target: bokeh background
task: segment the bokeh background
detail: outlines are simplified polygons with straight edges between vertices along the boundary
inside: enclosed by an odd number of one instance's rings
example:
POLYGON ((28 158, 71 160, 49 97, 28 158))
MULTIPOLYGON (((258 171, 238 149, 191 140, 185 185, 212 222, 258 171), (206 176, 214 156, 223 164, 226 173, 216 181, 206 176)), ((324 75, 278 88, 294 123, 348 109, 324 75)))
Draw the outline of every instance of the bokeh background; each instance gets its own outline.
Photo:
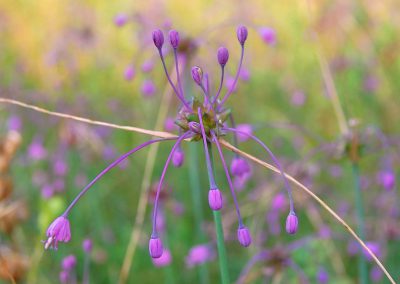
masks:
MULTIPOLYGON (((172 27, 179 31, 184 42, 180 51, 185 56, 184 87, 191 96, 202 96, 190 77, 190 66, 199 65, 210 74, 212 88, 217 88, 220 75, 215 53, 220 45, 230 50, 225 90, 230 86, 241 54, 235 28, 242 23, 249 29, 243 69, 237 89, 228 102, 238 124, 249 124, 257 136, 267 143, 283 163, 285 170, 316 193, 357 231, 355 183, 359 179, 364 213, 365 239, 397 281, 400 276, 400 211, 396 177, 399 171, 400 131, 400 2, 395 0, 373 1, 364 0, 236 1, 183 0, 161 1, 83 1, 20 0, 0 2, 0 96, 22 101, 51 110, 118 124, 178 133, 172 123, 179 105, 172 95, 150 35, 156 27, 168 32, 172 27), (352 146, 357 149, 357 157, 351 154, 352 146), (343 131, 344 124, 350 132, 343 131)), ((70 215, 72 240, 55 251, 44 251, 42 243, 48 224, 62 212, 82 187, 116 157, 148 139, 145 135, 61 119, 9 104, 0 104, 1 163, 0 188, 0 282, 7 283, 82 283, 88 274, 92 283, 220 283, 212 216, 207 201, 207 178, 201 143, 184 143, 185 163, 181 168, 170 167, 162 201, 163 233, 171 258, 155 264, 148 255, 147 243, 151 232, 151 212, 154 189, 171 146, 168 142, 150 150, 143 150, 108 174, 87 193, 70 215), (63 259, 70 255, 76 256, 76 264, 69 273, 69 279, 62 279, 63 259), (82 241, 89 238, 94 246, 90 252, 82 250, 82 241), (200 252, 190 250, 200 244, 200 252)), ((287 202, 282 195, 283 185, 279 176, 252 163, 252 177, 235 181, 243 214, 253 236, 253 245, 245 250, 235 240, 236 220, 221 166, 217 164, 217 177, 226 195, 223 217, 231 283, 356 283, 359 277, 357 259, 361 253, 349 233, 318 205, 301 191, 293 189, 300 222, 298 234, 289 237, 284 230, 287 202), (266 251, 269 257, 256 257, 266 251)), ((369 282, 389 283, 371 260, 366 256, 369 282)), ((242 142, 240 148, 262 159, 268 156, 252 142, 242 142)), ((173 68, 173 55, 166 49, 167 66, 173 68)), ((226 156, 230 161, 232 154, 227 151, 226 156)))

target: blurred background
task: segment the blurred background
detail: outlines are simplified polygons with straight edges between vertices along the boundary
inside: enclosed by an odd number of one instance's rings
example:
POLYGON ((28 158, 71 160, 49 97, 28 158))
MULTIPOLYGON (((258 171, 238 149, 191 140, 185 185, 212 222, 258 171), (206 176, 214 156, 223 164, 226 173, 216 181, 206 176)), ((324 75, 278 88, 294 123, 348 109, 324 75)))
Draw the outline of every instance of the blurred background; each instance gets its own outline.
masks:
MULTIPOLYGON (((85 1, 18 0, 0 2, 0 97, 17 100, 51 110, 106 122, 177 133, 178 129, 173 122, 180 104, 172 95, 151 37, 152 30, 160 27, 166 37, 164 52, 168 70, 174 67, 173 55, 167 43, 167 32, 172 28, 180 31, 184 88, 190 96, 202 98, 190 76, 190 67, 197 64, 209 73, 211 88, 216 90, 221 79, 216 55, 218 47, 226 46, 230 54, 223 91, 231 87, 240 57, 240 47, 236 35, 237 25, 244 24, 249 30, 243 66, 235 91, 227 102, 238 125, 248 128, 269 146, 281 161, 286 171, 316 193, 358 232, 396 280, 400 277, 400 205, 396 180, 399 173, 400 152, 400 2, 396 0, 213 1, 209 0, 85 1)), ((150 138, 146 135, 61 119, 14 105, 0 103, 0 283, 220 283, 212 214, 207 201, 208 181, 201 143, 184 143, 185 163, 179 168, 170 167, 163 190, 160 223, 167 251, 159 261, 153 261, 148 254, 148 242, 151 232, 151 215, 155 188, 172 144, 167 142, 137 153, 105 176, 80 201, 70 215, 72 238, 68 244, 60 243, 58 251, 44 251, 41 240, 45 240, 46 229, 53 219, 60 215, 84 186, 117 157, 150 138)), ((235 186, 245 221, 254 240, 249 248, 242 248, 236 241, 236 217, 222 168, 217 158, 216 177, 226 197, 222 214, 231 283, 355 283, 364 277, 364 283, 389 283, 376 265, 337 221, 302 191, 294 188, 295 204, 300 223, 297 235, 287 235, 284 229, 288 206, 281 177, 253 163, 249 175, 235 177, 235 186), (358 261, 365 262, 366 272, 359 272, 358 261)), ((240 141, 239 148, 265 160, 268 156, 252 141, 240 141)), ((226 150, 226 158, 231 161, 233 154, 226 150)))

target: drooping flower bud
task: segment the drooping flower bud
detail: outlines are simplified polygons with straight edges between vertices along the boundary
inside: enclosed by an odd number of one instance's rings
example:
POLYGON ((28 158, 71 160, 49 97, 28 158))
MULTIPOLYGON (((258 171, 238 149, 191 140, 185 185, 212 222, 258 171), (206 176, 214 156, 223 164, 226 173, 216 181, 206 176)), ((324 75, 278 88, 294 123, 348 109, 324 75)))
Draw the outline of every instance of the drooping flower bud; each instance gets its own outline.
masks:
POLYGON ((194 66, 193 68, 192 66, 191 73, 192 77, 195 82, 199 85, 203 84, 202 83, 203 75, 202 69, 200 67, 196 66, 194 66))
POLYGON ((209 205, 212 210, 217 211, 221 209, 223 205, 222 195, 219 189, 210 189, 209 192, 208 197, 209 205))
POLYGON ((220 47, 218 50, 217 57, 218 61, 221 66, 225 66, 229 58, 229 54, 228 49, 224 47, 220 47))
POLYGON ((172 162, 175 167, 181 167, 184 161, 185 156, 183 151, 179 148, 173 153, 172 162))
POLYGON ((237 30, 237 36, 238 40, 242 46, 245 42, 247 38, 248 34, 247 28, 244 26, 239 26, 237 30))
POLYGON ((161 30, 157 29, 158 30, 154 30, 152 34, 153 41, 156 47, 157 47, 160 51, 164 43, 164 36, 161 30))
POLYGON ((242 226, 241 228, 240 226, 237 232, 237 235, 239 243, 244 247, 248 247, 251 243, 251 236, 249 231, 247 227, 242 226))
POLYGON ((58 242, 69 242, 71 238, 70 224, 68 219, 64 216, 60 216, 53 221, 47 230, 46 234, 48 238, 46 242, 44 244, 45 249, 52 248, 57 249, 58 247, 58 242))
POLYGON ((163 253, 163 245, 161 239, 157 237, 151 237, 149 243, 149 252, 151 257, 154 258, 160 258, 163 253))
POLYGON ((286 230, 288 234, 294 234, 297 232, 298 228, 298 219, 295 213, 291 211, 287 217, 286 222, 286 230))
POLYGON ((169 33, 169 37, 171 46, 175 49, 178 47, 180 39, 179 34, 176 30, 171 30, 169 33))

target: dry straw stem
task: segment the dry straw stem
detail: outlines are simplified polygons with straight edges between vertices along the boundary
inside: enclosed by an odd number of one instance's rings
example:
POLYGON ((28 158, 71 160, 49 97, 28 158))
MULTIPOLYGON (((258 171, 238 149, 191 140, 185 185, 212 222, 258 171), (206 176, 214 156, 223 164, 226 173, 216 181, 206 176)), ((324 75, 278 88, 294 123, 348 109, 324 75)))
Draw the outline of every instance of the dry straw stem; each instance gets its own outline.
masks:
MULTIPOLYGON (((162 138, 175 137, 177 136, 167 132, 159 131, 155 131, 129 126, 122 126, 115 124, 92 120, 67 114, 50 111, 28 104, 16 100, 4 98, 0 98, 0 103, 4 103, 16 105, 43 113, 63 118, 65 118, 96 125, 100 125, 108 127, 140 133, 162 138)), ((354 231, 339 215, 314 193, 301 183, 291 176, 285 173, 285 176, 294 184, 314 199, 338 221, 356 240, 368 253, 385 274, 392 284, 397 284, 384 266, 377 257, 366 245, 354 231)), ((223 139, 220 139, 220 143, 226 148, 262 166, 279 174, 280 172, 277 168, 249 154, 238 149, 223 139)))

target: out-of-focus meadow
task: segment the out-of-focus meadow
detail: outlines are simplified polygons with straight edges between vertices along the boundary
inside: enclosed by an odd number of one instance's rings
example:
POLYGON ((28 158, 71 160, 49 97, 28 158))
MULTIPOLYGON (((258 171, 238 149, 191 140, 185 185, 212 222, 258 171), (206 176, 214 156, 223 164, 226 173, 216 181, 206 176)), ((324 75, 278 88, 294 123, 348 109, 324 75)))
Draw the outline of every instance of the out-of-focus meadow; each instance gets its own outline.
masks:
MULTIPOLYGON (((181 50, 186 62, 182 80, 189 96, 202 96, 191 77, 189 68, 199 64, 209 75, 212 90, 217 90, 220 78, 217 56, 217 47, 226 46, 230 53, 223 92, 227 90, 235 75, 240 56, 240 48, 236 34, 237 25, 246 25, 249 31, 242 70, 236 90, 227 102, 238 125, 248 124, 256 135, 268 145, 282 163, 285 171, 317 194, 362 237, 396 281, 400 281, 400 202, 396 178, 399 174, 400 154, 400 0, 385 0, 213 1, 209 0, 83 1, 20 0, 0 2, 0 97, 17 100, 49 110, 116 124, 177 133, 178 129, 172 122, 180 105, 172 94, 151 36, 153 30, 159 28, 165 32, 165 46, 169 46, 168 31, 173 28, 181 33, 181 50)), ((214 283, 219 283, 220 277, 213 216, 208 204, 208 181, 202 143, 182 143, 185 159, 181 168, 169 167, 160 206, 163 239, 168 255, 154 262, 149 255, 148 246, 155 189, 172 144, 168 141, 138 152, 103 177, 79 202, 69 216, 72 238, 68 243, 59 243, 58 251, 43 249, 47 226, 61 214, 80 190, 117 157, 149 139, 148 135, 60 118, 1 101, 0 109, 0 283, 214 283), (84 239, 91 239, 92 247, 81 248, 84 239)), ((294 200, 299 221, 298 233, 290 236, 284 231, 288 205, 281 176, 251 162, 251 177, 234 180, 243 217, 252 235, 252 245, 245 249, 236 242, 237 223, 234 207, 220 160, 216 158, 216 178, 224 195, 222 214, 230 283, 356 283, 363 276, 358 262, 366 262, 368 283, 390 283, 367 252, 361 252, 357 242, 337 220, 298 187, 293 187, 294 200)), ((239 148, 263 160, 272 162, 257 144, 239 141, 239 148)), ((173 53, 165 50, 167 68, 173 70, 173 53)), ((234 155, 225 150, 225 156, 229 163, 234 155)))

